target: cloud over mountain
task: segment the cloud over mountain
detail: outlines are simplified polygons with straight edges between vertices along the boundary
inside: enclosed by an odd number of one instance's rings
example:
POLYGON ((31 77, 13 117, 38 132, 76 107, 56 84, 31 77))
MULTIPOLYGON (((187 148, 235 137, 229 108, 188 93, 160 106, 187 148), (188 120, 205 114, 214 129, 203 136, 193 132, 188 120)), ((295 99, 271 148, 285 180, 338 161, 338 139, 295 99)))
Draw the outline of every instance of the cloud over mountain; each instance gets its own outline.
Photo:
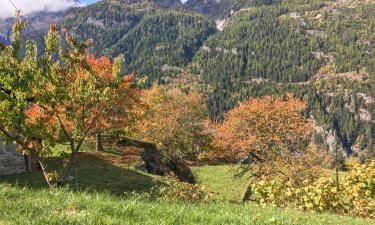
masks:
MULTIPOLYGON (((79 6, 82 4, 78 2, 80 1, 74 0, 57 0, 59 1, 53 0, 12 0, 12 1, 18 9, 21 9, 23 14, 29 14, 35 12, 42 11, 55 12, 67 9, 67 8, 75 6, 79 6)), ((2 7, 0 7, 0 18, 5 18, 13 16, 15 12, 15 9, 11 2, 7 0, 3 0, 2 7)))

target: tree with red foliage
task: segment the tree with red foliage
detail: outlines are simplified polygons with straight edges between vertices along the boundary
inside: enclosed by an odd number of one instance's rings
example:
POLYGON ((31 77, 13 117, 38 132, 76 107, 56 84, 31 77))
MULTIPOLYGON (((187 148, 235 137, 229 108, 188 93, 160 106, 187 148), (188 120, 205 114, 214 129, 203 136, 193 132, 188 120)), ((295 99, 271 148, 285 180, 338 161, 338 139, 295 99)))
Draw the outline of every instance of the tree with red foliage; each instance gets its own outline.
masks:
POLYGON ((214 142, 217 148, 212 157, 217 157, 240 161, 242 162, 243 173, 249 170, 255 171, 252 165, 261 164, 284 155, 297 154, 305 149, 309 141, 310 127, 309 123, 301 116, 301 111, 305 106, 304 102, 289 95, 282 97, 274 97, 268 96, 261 98, 254 98, 242 103, 237 107, 228 112, 223 123, 216 125, 214 142))
POLYGON ((133 85, 134 75, 122 76, 121 71, 122 57, 116 58, 113 63, 107 57, 97 58, 87 54, 86 50, 92 41, 80 43, 73 38, 68 32, 64 30, 66 47, 64 46, 55 24, 52 24, 46 39, 46 47, 45 52, 41 57, 37 57, 37 49, 35 43, 28 42, 25 56, 22 59, 17 51, 21 42, 21 33, 24 25, 17 16, 14 28, 12 45, 0 52, 0 63, 2 67, 1 87, 7 88, 1 94, 2 102, 0 106, 0 132, 6 141, 17 143, 21 149, 27 152, 35 152, 38 157, 42 157, 51 153, 54 145, 69 143, 67 166, 59 181, 64 182, 74 164, 76 156, 85 140, 94 134, 100 129, 106 129, 110 127, 123 125, 124 121, 132 118, 132 111, 138 100, 139 90, 133 85))

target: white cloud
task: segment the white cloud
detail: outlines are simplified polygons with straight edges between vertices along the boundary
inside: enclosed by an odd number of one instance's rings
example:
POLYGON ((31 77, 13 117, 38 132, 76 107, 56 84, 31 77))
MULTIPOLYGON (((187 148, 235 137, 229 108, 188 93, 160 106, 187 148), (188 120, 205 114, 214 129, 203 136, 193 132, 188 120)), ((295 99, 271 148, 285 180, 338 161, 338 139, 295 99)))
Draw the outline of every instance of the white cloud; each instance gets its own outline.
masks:
MULTIPOLYGON (((72 0, 11 0, 18 9, 21 9, 22 13, 25 15, 29 14, 34 12, 43 11, 55 12, 63 10, 73 6, 77 6, 82 5, 76 1, 72 0)), ((0 18, 5 18, 14 16, 15 12, 15 8, 14 7, 10 2, 9 0, 0 0, 1 2, 0 13, 0 18)))

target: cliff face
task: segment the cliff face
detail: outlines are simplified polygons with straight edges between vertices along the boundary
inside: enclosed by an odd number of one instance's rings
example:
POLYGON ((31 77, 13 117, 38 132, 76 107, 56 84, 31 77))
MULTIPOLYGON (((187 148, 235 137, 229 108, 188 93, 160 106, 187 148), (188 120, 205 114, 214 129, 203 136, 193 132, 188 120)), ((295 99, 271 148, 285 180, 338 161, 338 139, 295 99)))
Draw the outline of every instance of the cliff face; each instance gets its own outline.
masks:
POLYGON ((4 145, 0 144, 0 176, 2 175, 17 174, 21 173, 26 172, 26 168, 24 156, 20 153, 16 152, 16 148, 15 145, 4 145))

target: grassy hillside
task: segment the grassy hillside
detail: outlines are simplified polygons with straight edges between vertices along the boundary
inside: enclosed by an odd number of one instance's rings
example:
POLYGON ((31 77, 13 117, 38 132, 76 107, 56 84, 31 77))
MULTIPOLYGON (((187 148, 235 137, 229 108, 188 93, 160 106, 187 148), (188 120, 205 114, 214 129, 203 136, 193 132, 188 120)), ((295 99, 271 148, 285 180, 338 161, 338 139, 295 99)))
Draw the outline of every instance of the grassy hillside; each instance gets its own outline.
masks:
MULTIPOLYGON (((73 174, 76 178, 74 182, 69 185, 72 190, 101 191, 108 191, 115 195, 121 195, 125 192, 133 192, 131 191, 142 192, 148 191, 153 187, 160 183, 160 178, 135 169, 134 166, 120 161, 121 155, 106 153, 101 154, 91 153, 80 153, 73 174)), ((0 182, 34 189, 39 189, 48 188, 40 171, 35 171, 29 174, 23 174, 0 177, 0 182)), ((47 160, 47 170, 51 172, 54 171, 59 171, 62 165, 63 161, 60 157, 52 157, 47 160)))
POLYGON ((226 165, 220 165, 218 166, 213 166, 193 167, 193 172, 197 178, 197 182, 208 187, 210 191, 215 192, 213 197, 215 200, 236 201, 241 201, 241 195, 246 187, 248 182, 247 181, 246 176, 242 178, 233 178, 236 166, 226 165))
POLYGON ((370 224, 374 221, 369 221, 329 215, 318 215, 287 210, 281 210, 273 208, 264 208, 254 205, 243 205, 227 203, 216 203, 186 204, 175 202, 158 202, 139 197, 135 197, 119 198, 107 193, 98 193, 76 192, 64 189, 46 190, 32 190, 28 189, 14 188, 4 185, 0 185, 0 224, 104 224, 286 224, 290 225, 295 224, 354 224, 358 225, 365 224, 370 224))
MULTIPOLYGON (((235 167, 228 165, 193 167, 193 171, 197 178, 198 182, 214 192, 213 201, 193 204, 178 202, 168 202, 149 199, 143 195, 133 195, 131 192, 144 193, 164 182, 160 177, 147 174, 135 169, 125 161, 121 161, 121 156, 116 150, 112 149, 107 153, 80 153, 76 174, 77 180, 65 188, 47 189, 40 172, 0 177, 0 224, 118 224, 289 224, 373 224, 374 221, 324 214, 305 213, 295 210, 283 210, 270 207, 261 207, 252 203, 244 204, 237 203, 246 184, 246 179, 233 179, 233 174, 235 167)), ((59 169, 62 160, 58 157, 48 159, 48 167, 50 171, 59 169)))

